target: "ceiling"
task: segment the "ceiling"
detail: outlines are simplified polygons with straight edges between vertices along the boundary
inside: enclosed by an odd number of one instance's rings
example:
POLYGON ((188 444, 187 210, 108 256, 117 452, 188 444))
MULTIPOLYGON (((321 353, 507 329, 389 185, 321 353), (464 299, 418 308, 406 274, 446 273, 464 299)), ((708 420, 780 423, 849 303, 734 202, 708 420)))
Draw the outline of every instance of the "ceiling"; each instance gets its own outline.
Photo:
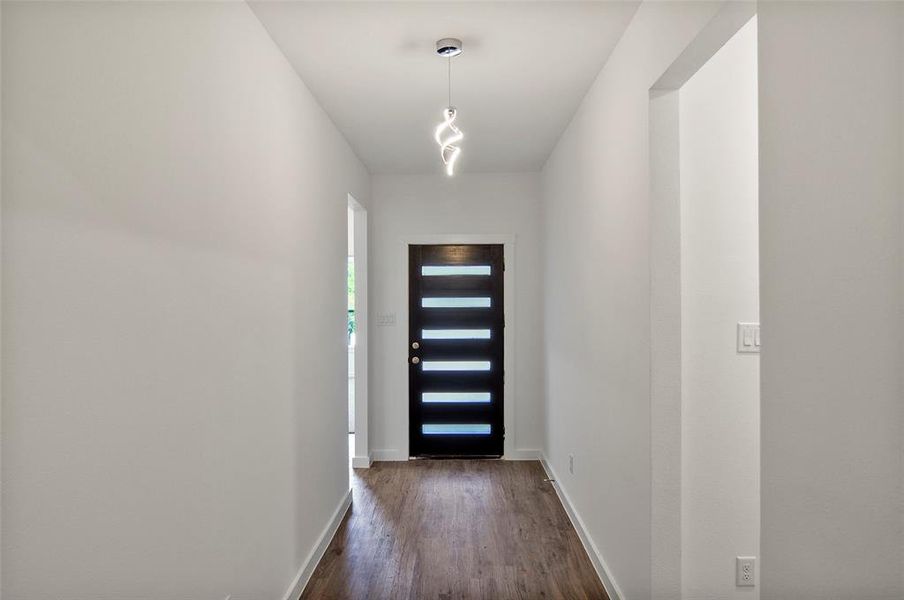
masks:
POLYGON ((459 111, 457 123, 465 134, 458 170, 464 172, 539 171, 637 8, 638 2, 444 2, 429 0, 414 2, 297 2, 251 0, 252 9, 353 148, 373 173, 442 173, 438 148, 431 136, 447 103, 447 61, 434 53, 434 42, 441 37, 460 37, 464 52, 452 60, 452 102, 459 111))

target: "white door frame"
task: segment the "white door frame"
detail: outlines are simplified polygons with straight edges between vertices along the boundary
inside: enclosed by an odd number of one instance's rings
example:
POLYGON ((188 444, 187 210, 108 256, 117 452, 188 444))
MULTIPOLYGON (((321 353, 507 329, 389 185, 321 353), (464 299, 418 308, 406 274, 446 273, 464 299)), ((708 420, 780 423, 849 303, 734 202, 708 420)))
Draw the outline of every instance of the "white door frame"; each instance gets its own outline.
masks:
POLYGON ((355 442, 354 454, 351 465, 356 468, 369 468, 372 462, 368 436, 368 287, 367 277, 368 269, 367 211, 352 195, 348 193, 348 207, 352 210, 354 217, 354 238, 353 243, 354 253, 355 297, 356 341, 354 357, 355 383, 355 442))
POLYGON ((671 600, 682 597, 682 531, 681 506, 682 486, 681 269, 679 106, 678 91, 704 64, 756 14, 756 1, 727 2, 662 75, 650 89, 650 225, 651 353, 650 357, 651 423, 651 590, 653 600, 671 600))
MULTIPOLYGON (((504 333, 504 368, 503 405, 505 434, 503 459, 517 459, 522 458, 516 450, 514 410, 516 405, 514 399, 516 378, 515 367, 515 312, 516 308, 515 281, 515 250, 516 236, 512 234, 424 234, 403 236, 400 245, 400 289, 404 290, 404 300, 401 304, 399 322, 404 332, 406 343, 404 357, 408 356, 407 350, 409 315, 409 256, 408 245, 450 244, 502 244, 504 248, 504 318, 507 326, 504 333)), ((394 373, 403 383, 405 408, 404 427, 405 435, 403 451, 406 459, 409 455, 409 409, 408 365, 407 358, 397 366, 393 366, 394 373)), ((531 457, 536 459, 536 453, 531 457)))

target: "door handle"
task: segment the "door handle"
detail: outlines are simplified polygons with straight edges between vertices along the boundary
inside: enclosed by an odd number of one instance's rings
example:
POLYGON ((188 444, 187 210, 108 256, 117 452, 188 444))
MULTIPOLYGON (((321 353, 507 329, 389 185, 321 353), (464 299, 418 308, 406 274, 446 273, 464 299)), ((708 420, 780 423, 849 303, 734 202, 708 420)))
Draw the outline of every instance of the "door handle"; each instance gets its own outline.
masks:
POLYGON ((411 363, 417 365, 415 364, 419 364, 420 360, 419 357, 416 356, 411 359, 411 363))
POLYGON ((417 343, 416 341, 411 344, 412 349, 416 349, 415 350, 419 349, 420 345, 418 341, 417 343))

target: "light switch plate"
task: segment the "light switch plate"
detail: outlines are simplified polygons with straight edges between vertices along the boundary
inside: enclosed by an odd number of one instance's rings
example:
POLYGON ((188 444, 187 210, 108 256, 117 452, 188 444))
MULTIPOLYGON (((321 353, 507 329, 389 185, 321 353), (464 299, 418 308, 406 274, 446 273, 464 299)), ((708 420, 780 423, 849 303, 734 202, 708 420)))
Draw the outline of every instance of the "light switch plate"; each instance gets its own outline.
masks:
POLYGON ((394 326, 396 323, 396 313, 381 313, 377 315, 376 324, 378 326, 394 326))
POLYGON ((737 325, 737 353, 760 353, 760 323, 740 322, 737 325))

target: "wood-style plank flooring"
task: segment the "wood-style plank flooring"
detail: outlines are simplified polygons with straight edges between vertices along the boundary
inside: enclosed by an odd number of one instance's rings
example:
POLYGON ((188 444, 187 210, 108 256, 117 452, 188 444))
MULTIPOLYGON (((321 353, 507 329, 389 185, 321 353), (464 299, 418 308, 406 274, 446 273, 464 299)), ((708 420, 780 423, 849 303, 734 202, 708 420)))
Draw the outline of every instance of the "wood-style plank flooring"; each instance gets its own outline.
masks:
POLYGON ((307 585, 302 599, 464 599, 603 599, 607 598, 581 543, 539 462, 488 460, 420 460, 405 462, 379 462, 366 469, 353 472, 353 505, 307 585))

